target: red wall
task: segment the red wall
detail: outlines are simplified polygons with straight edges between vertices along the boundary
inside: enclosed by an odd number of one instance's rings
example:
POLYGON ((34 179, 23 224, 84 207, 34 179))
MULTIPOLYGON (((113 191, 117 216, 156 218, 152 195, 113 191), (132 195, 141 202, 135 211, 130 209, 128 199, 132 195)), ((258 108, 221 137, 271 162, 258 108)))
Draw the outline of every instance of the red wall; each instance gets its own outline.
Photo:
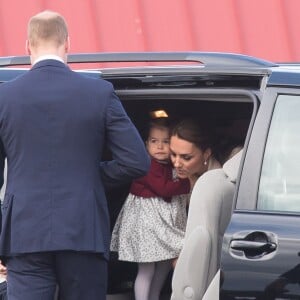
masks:
POLYGON ((64 15, 69 26, 72 53, 84 52, 139 51, 223 51, 247 54, 274 61, 300 61, 300 44, 298 40, 300 35, 300 0, 5 0, 1 0, 0 5, 0 55, 25 55, 26 28, 28 20, 32 15, 46 9, 54 10, 64 15))

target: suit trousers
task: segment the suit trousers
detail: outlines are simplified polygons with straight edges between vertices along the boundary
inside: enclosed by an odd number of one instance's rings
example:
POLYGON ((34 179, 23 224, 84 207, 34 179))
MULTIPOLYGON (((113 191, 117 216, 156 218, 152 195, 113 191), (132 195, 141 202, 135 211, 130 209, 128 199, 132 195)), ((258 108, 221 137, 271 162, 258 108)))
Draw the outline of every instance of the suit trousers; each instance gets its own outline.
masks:
POLYGON ((84 299, 95 300, 105 300, 107 287, 107 261, 100 253, 94 253, 70 251, 57 251, 53 252, 46 252, 26 254, 8 257, 5 260, 7 268, 7 290, 8 300, 51 300, 55 299, 56 290, 59 289, 59 300, 80 300, 84 299))

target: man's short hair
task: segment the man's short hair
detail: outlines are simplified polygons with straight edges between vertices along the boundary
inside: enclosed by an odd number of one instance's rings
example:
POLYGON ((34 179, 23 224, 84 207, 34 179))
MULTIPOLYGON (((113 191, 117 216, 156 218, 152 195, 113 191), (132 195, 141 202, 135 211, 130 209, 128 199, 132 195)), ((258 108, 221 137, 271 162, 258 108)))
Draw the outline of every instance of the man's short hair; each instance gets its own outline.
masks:
POLYGON ((30 19, 28 25, 28 40, 32 47, 38 46, 39 42, 53 42, 57 46, 64 44, 68 37, 68 32, 67 25, 64 18, 59 14, 55 12, 47 10, 37 14, 30 19))

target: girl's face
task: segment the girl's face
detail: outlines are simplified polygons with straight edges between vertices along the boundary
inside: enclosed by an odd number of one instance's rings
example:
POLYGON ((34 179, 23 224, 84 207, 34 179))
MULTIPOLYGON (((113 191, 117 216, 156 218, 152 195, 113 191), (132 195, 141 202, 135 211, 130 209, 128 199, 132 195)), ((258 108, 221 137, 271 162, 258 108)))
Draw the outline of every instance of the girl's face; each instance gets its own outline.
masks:
POLYGON ((158 161, 168 161, 170 158, 170 149, 169 145, 170 143, 169 134, 169 130, 166 128, 160 128, 154 127, 149 131, 149 136, 146 142, 146 146, 150 156, 158 161))
POLYGON ((198 177, 202 175, 207 169, 207 161, 210 154, 210 150, 202 151, 192 143, 182 139, 177 136, 171 136, 170 143, 171 160, 176 170, 178 178, 189 178, 198 177))

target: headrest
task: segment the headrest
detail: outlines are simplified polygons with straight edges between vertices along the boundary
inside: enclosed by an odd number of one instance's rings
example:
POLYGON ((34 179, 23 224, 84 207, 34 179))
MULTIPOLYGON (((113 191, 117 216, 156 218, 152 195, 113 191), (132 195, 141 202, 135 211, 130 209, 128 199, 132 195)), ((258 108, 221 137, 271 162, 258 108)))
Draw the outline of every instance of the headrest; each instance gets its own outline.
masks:
POLYGON ((243 149, 242 149, 238 152, 227 161, 224 163, 223 168, 223 169, 225 173, 228 177, 231 182, 235 183, 237 178, 237 175, 241 159, 242 155, 243 149))

